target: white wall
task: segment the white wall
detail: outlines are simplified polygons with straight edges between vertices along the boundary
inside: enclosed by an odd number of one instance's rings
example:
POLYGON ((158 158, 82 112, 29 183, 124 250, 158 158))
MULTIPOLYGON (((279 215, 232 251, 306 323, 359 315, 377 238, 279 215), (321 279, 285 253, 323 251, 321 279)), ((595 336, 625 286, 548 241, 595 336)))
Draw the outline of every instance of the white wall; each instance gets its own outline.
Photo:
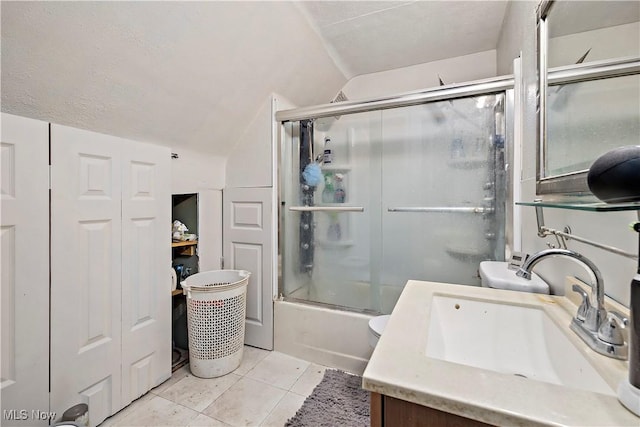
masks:
POLYGON ((496 50, 488 51, 395 69, 381 72, 357 76, 349 80, 342 89, 349 99, 358 99, 390 95, 437 86, 439 85, 438 76, 447 84, 482 79, 496 76, 496 50))
POLYGON ((179 158, 171 160, 172 178, 172 184, 171 189, 173 194, 195 193, 204 189, 222 189, 225 185, 225 178, 226 158, 217 156, 208 155, 188 149, 176 147, 172 149, 172 153, 177 153, 179 158))
POLYGON ((257 114, 248 125, 236 143, 227 160, 226 169, 226 178, 225 187, 229 188, 252 187, 267 187, 274 186, 273 169, 273 139, 278 137, 274 132, 275 118, 275 111, 295 108, 294 104, 283 96, 278 94, 271 94, 262 103, 257 114))
POLYGON ((268 96, 262 103, 256 115, 248 125, 236 143, 227 161, 226 180, 226 187, 232 188, 243 187, 267 187, 272 186, 272 128, 274 123, 273 96, 268 96))
MULTIPOLYGON (((535 15, 536 1, 517 1, 509 4, 497 50, 497 67, 500 74, 511 72, 512 60, 522 52, 523 81, 523 122, 522 173, 521 182, 522 200, 531 201, 535 198, 536 160, 537 139, 536 134, 536 29, 535 15)), ((619 247, 630 252, 637 251, 637 234, 628 230, 628 224, 637 217, 635 212, 611 213, 591 213, 550 209, 545 209, 545 223, 551 227, 560 229, 569 224, 576 235, 619 247)), ((598 266, 603 274, 606 293, 625 304, 629 305, 629 283, 635 271, 634 261, 570 240, 569 248, 584 254, 598 266)), ((543 262, 536 269, 552 286, 554 292, 561 294, 563 290, 563 277, 567 274, 577 275, 588 281, 588 276, 583 268, 574 263, 555 258, 543 262)), ((521 208, 522 216, 522 247, 524 251, 533 252, 547 248, 546 242, 556 244, 555 239, 550 238, 542 239, 537 236, 535 212, 533 208, 521 208)))

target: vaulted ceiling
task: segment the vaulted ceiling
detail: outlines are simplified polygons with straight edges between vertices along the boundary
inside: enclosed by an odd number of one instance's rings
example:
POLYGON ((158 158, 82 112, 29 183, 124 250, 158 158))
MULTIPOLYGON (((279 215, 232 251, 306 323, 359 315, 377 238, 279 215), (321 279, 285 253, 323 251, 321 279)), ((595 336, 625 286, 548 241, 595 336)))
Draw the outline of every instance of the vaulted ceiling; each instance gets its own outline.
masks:
POLYGON ((311 1, 300 3, 310 20, 322 37, 339 66, 348 77, 382 71, 485 51, 496 48, 507 6, 507 1, 311 1))
POLYGON ((3 2, 1 6, 2 30, 2 111, 128 138, 188 148, 223 156, 228 154, 236 141, 270 93, 275 92, 301 106, 329 102, 351 77, 495 48, 507 5, 506 1, 365 1, 251 2, 238 1, 184 2, 3 2))

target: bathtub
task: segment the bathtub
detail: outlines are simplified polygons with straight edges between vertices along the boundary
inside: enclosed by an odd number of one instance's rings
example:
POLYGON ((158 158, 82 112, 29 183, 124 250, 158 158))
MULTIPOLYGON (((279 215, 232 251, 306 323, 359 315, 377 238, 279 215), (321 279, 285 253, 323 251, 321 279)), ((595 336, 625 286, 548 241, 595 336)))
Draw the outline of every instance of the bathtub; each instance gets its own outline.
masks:
POLYGON ((318 364, 343 370, 355 374, 362 375, 372 353, 368 340, 368 321, 374 316, 361 313, 340 310, 302 303, 283 301, 274 301, 274 350, 318 364))

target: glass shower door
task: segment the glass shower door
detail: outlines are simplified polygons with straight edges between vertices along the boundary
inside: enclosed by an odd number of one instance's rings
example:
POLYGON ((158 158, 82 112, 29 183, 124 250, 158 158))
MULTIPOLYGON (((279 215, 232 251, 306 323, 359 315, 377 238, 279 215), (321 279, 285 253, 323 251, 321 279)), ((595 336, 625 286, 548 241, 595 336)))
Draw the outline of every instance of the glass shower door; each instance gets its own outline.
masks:
POLYGON ((379 277, 380 311, 386 313, 391 311, 407 280, 414 279, 479 286, 478 265, 484 259, 504 259, 504 199, 506 192, 504 186, 504 96, 500 94, 459 99, 383 111, 383 142, 381 146, 381 192, 382 196, 380 252, 379 273, 372 273, 372 277, 379 277))
POLYGON ((320 119, 288 122, 283 125, 285 135, 281 155, 281 289, 286 299, 327 304, 356 310, 390 313, 407 280, 413 279, 472 285, 479 285, 478 265, 483 259, 498 260, 504 259, 504 199, 506 195, 504 168, 504 94, 496 94, 320 119))
POLYGON ((371 183, 380 181, 380 159, 373 147, 380 145, 380 111, 341 116, 336 118, 292 122, 285 125, 286 136, 281 158, 282 212, 281 237, 283 241, 282 278, 284 294, 287 298, 333 305, 366 311, 378 311, 378 293, 371 293, 370 256, 373 235, 380 235, 380 229, 371 234, 371 219, 380 209, 379 185, 371 183), (330 149, 330 155, 324 154, 330 149))

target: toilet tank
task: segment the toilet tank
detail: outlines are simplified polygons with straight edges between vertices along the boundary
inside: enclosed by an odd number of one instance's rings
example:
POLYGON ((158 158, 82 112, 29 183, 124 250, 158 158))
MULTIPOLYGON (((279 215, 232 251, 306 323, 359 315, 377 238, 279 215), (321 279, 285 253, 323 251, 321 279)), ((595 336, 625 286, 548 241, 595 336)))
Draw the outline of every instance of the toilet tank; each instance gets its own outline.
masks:
POLYGON ((482 286, 486 287, 524 292, 546 294, 550 294, 550 286, 541 278, 536 273, 532 273, 532 278, 529 280, 517 276, 516 271, 508 268, 509 262, 491 261, 481 261, 479 270, 482 286))

